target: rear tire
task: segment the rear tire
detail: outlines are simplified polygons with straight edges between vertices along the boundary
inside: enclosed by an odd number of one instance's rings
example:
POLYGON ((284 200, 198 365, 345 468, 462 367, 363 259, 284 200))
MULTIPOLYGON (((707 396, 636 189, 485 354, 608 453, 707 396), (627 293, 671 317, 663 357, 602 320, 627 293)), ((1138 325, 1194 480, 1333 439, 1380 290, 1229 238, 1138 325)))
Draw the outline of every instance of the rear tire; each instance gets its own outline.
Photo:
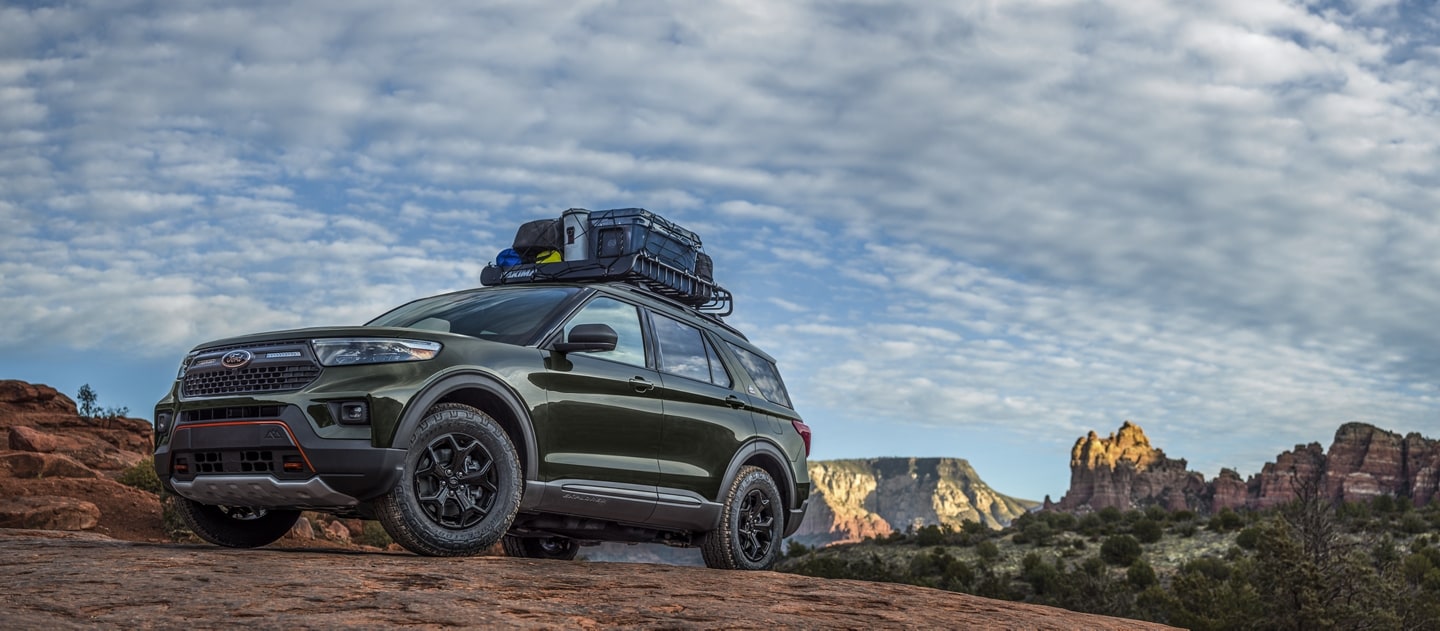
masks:
POLYGON ((576 540, 565 537, 526 537, 506 536, 501 540, 506 555, 510 557, 561 560, 572 560, 577 557, 580 546, 576 540))
POLYGON ((523 485, 518 456, 508 436, 495 420, 480 410, 462 404, 447 403, 434 406, 412 436, 401 477, 392 490, 374 501, 376 516, 394 541, 414 553, 427 556, 464 556, 477 554, 493 546, 508 530, 519 507, 523 485))
POLYGON ((741 468, 726 494, 719 527, 706 535, 701 545, 702 555, 708 567, 719 569, 769 570, 779 557, 780 542, 783 536, 784 516, 782 497, 771 476, 760 467, 746 466, 741 468))
POLYGON ((177 496, 174 500, 174 507, 189 528, 202 539, 213 544, 235 548, 252 548, 270 544, 284 536, 294 525, 300 516, 300 510, 286 510, 208 505, 177 496))

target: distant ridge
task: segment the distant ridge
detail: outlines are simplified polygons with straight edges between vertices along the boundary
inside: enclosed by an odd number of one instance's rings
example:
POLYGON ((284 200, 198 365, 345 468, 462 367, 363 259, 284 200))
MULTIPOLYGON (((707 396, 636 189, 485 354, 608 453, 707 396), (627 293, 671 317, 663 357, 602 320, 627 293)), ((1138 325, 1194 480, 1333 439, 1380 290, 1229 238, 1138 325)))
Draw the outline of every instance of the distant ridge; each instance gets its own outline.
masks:
POLYGON ((811 504, 805 520, 793 538, 808 545, 859 541, 865 538, 932 524, 947 524, 958 529, 965 520, 976 521, 996 530, 1040 503, 1000 494, 985 483, 966 460, 957 458, 878 458, 810 461, 809 471, 813 487, 811 504))

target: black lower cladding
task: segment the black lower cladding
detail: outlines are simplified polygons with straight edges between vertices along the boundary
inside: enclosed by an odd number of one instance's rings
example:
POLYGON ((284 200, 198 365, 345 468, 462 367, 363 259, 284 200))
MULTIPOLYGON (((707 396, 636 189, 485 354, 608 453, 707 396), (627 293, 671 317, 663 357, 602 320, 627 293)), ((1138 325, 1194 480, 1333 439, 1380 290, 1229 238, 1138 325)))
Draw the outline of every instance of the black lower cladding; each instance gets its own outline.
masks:
POLYGON ((168 443, 156 450, 156 467, 162 478, 189 482, 200 476, 244 475, 269 475, 278 480, 305 480, 317 476, 335 491, 364 501, 388 492, 398 478, 405 451, 376 447, 367 439, 329 439, 320 437, 298 406, 282 406, 250 406, 242 408, 202 408, 183 411, 168 443), (176 467, 183 464, 185 471, 176 467))

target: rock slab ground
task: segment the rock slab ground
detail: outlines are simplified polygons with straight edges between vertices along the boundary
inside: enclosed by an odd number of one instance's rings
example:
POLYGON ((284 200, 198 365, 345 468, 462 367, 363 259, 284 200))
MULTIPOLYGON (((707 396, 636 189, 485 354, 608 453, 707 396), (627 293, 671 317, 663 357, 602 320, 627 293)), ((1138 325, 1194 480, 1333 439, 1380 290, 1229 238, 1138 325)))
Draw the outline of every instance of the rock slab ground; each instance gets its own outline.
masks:
POLYGON ((119 541, 93 533, 0 529, 0 606, 7 628, 34 629, 101 628, 451 628, 664 628, 707 629, 782 628, 1165 629, 1170 627, 903 585, 820 579, 770 572, 734 572, 656 565, 525 560, 500 557, 424 558, 405 554, 293 548, 234 550, 207 546, 119 541))

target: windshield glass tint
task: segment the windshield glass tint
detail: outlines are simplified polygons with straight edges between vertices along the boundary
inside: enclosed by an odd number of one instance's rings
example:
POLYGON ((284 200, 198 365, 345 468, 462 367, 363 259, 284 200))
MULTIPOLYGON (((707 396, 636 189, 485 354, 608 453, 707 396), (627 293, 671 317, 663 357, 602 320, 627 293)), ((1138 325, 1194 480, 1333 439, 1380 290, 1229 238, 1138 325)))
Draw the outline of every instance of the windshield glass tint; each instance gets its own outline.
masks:
POLYGON ((500 289, 440 296, 420 300, 400 307, 371 321, 367 326, 399 327, 449 332, 489 340, 513 344, 531 343, 545 324, 552 321, 558 309, 580 290, 576 288, 550 287, 541 288, 500 289))

